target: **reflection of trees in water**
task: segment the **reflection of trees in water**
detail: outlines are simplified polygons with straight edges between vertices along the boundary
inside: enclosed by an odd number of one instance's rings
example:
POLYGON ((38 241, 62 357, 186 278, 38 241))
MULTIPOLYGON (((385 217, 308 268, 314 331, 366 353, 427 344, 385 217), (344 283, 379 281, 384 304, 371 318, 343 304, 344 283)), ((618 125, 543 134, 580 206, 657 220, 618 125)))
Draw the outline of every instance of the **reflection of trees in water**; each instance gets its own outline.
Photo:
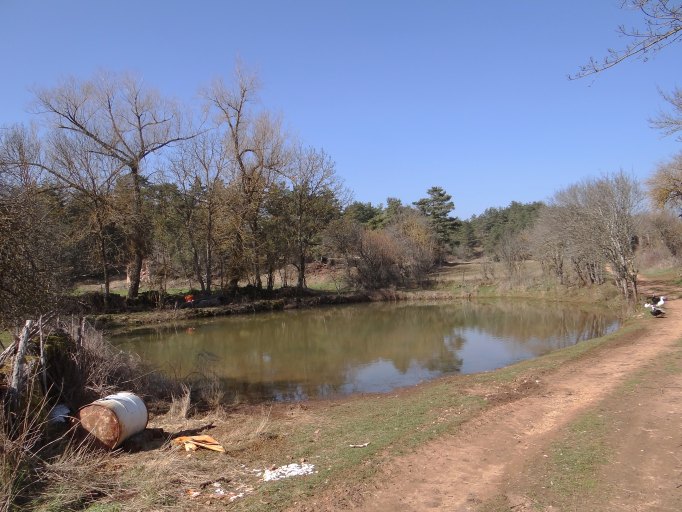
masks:
POLYGON ((147 359, 182 376, 195 372, 223 376, 226 387, 246 396, 271 397, 287 400, 338 394, 352 371, 381 360, 390 362, 401 375, 418 367, 437 374, 457 372, 463 364, 458 354, 466 342, 467 331, 472 329, 486 335, 524 346, 530 353, 540 353, 604 334, 613 320, 587 310, 563 305, 502 301, 438 304, 376 304, 276 313, 216 320, 203 324, 195 324, 171 331, 158 331, 133 341, 132 346, 147 359))
POLYGON ((580 341, 603 336, 615 325, 615 317, 611 314, 590 310, 582 306, 562 303, 546 303, 538 301, 499 301, 468 303, 463 306, 468 312, 462 315, 462 322, 459 327, 472 329, 502 339, 520 344, 537 353, 544 353, 550 350, 567 347, 580 341))

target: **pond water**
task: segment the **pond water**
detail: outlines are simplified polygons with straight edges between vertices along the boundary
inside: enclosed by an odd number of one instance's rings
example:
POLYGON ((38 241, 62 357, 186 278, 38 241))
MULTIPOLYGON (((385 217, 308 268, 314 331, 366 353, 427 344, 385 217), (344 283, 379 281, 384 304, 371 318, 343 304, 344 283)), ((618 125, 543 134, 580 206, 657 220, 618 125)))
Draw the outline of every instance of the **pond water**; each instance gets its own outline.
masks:
POLYGON ((142 358, 176 377, 186 377, 194 374, 217 378, 226 391, 250 400, 272 400, 285 401, 340 396, 365 392, 385 392, 449 374, 478 372, 498 368, 611 332, 620 324, 614 313, 592 311, 572 304, 496 300, 437 303, 377 303, 230 317, 183 324, 170 328, 115 338, 114 343, 126 350, 138 353, 142 358))

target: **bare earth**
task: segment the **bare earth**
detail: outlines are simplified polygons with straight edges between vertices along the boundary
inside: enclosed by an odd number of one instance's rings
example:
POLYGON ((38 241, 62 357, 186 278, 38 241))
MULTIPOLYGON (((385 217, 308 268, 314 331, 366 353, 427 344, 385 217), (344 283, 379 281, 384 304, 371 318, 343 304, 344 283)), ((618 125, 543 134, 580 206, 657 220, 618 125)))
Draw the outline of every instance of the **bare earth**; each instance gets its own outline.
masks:
MULTIPOLYGON (((392 461, 351 503, 343 502, 343 508, 371 511, 503 511, 559 510, 606 511, 682 511, 682 372, 680 368, 682 329, 682 301, 673 296, 666 306, 666 318, 648 317, 646 335, 639 332, 617 345, 582 358, 541 379, 520 399, 498 405, 463 427, 459 433, 439 439, 415 453, 392 461), (609 449, 608 463, 600 471, 598 488, 604 492, 577 497, 570 505, 540 503, 532 497, 543 479, 542 461, 547 459, 550 446, 565 435, 565 428, 583 414, 594 409, 608 417, 607 438, 609 449), (629 392, 622 391, 628 382, 634 382, 629 392), (637 375, 647 375, 644 382, 637 382, 637 375)), ((342 504, 331 495, 316 504, 316 510, 336 510, 342 504)), ((659 293, 680 292, 653 288, 657 283, 648 283, 648 289, 659 293)))

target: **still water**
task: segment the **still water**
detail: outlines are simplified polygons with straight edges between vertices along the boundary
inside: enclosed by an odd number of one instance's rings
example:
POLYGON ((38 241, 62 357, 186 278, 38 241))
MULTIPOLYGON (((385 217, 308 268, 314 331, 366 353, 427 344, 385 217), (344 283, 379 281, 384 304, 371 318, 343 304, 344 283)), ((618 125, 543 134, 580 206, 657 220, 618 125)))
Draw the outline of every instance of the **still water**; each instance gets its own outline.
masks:
POLYGON ((218 378, 227 391, 248 399, 265 400, 304 400, 309 398, 332 397, 364 392, 385 392, 448 374, 478 372, 498 368, 611 332, 619 326, 616 315, 606 312, 595 312, 577 305, 521 301, 515 300, 486 302, 366 304, 223 318, 184 324, 173 328, 116 338, 114 342, 123 349, 138 353, 143 359, 178 377, 202 375, 218 378))

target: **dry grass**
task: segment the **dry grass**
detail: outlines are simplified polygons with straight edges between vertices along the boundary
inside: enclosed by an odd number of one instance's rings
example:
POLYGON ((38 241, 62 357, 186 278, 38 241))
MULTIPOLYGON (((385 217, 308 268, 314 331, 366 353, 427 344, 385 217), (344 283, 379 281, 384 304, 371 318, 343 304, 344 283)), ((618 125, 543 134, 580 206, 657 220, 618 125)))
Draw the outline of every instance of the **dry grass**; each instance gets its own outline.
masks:
POLYGON ((74 440, 66 445, 58 455, 52 459, 46 461, 40 471, 41 479, 40 494, 33 500, 32 507, 37 511, 76 510, 91 502, 112 497, 120 492, 120 486, 118 481, 102 471, 111 457, 108 453, 93 449, 86 444, 74 440))
POLYGON ((41 477, 37 472, 41 462, 40 452, 44 443, 44 436, 46 425, 45 419, 49 408, 44 398, 39 395, 36 374, 34 370, 28 377, 27 391, 19 404, 19 408, 11 411, 5 394, 0 404, 0 511, 4 512, 14 510, 17 504, 26 501, 31 487, 41 477))
POLYGON ((226 425, 231 425, 222 438, 226 450, 231 451, 237 451, 258 442, 266 436, 271 422, 271 416, 272 406, 262 406, 260 414, 251 413, 247 414, 233 414, 226 425))
POLYGON ((118 482, 115 495, 108 494, 106 488, 98 499, 97 504, 114 504, 117 511, 163 510, 170 511, 212 509, 206 505, 207 500, 212 500, 217 509, 223 509, 228 502, 230 493, 248 492, 263 484, 256 470, 263 470, 263 464, 254 463, 247 467, 234 456, 239 453, 254 452, 268 438, 271 421, 269 407, 263 407, 259 410, 226 413, 223 408, 208 414, 180 418, 170 412, 151 419, 149 428, 161 428, 170 436, 193 431, 212 435, 226 450, 227 454, 204 450, 185 452, 182 448, 166 442, 160 448, 154 447, 134 453, 121 452, 116 455, 109 454, 100 471, 106 474, 111 481, 118 482), (226 496, 216 497, 214 483, 219 483, 226 496), (192 493, 198 493, 199 497, 192 497, 192 493))
POLYGON ((220 410, 225 404, 226 394, 224 386, 221 383, 217 373, 213 372, 202 380, 198 389, 198 400, 209 410, 220 410))
MULTIPOLYGON (((163 397, 177 388, 177 384, 151 371, 137 359, 114 348, 105 341, 100 333, 80 321, 62 322, 53 319, 40 326, 39 332, 31 335, 27 352, 23 383, 17 394, 19 399, 9 399, 9 371, 0 372, 0 512, 28 509, 47 510, 68 510, 81 509, 90 502, 105 498, 118 489, 111 477, 100 470, 107 455, 74 440, 73 430, 48 424, 47 417, 53 405, 66 403, 73 412, 93 400, 121 390, 130 390, 140 395, 163 397), (41 347, 44 341, 44 365, 41 347)), ((12 354, 9 361, 16 365, 12 354)))
POLYGON ((192 405, 191 402, 191 388, 183 383, 181 386, 181 392, 177 395, 173 394, 171 397, 171 406, 168 415, 174 419, 186 419, 189 417, 192 405))
MULTIPOLYGON (((31 449, 39 441, 39 436, 34 426, 27 426, 18 437, 13 438, 4 431, 0 431, 0 512, 7 512, 13 509, 14 505, 21 501, 21 499, 34 480, 32 472, 35 465, 35 457, 31 449)), ((0 408, 0 421, 5 426, 8 421, 4 413, 4 408, 0 408)))

